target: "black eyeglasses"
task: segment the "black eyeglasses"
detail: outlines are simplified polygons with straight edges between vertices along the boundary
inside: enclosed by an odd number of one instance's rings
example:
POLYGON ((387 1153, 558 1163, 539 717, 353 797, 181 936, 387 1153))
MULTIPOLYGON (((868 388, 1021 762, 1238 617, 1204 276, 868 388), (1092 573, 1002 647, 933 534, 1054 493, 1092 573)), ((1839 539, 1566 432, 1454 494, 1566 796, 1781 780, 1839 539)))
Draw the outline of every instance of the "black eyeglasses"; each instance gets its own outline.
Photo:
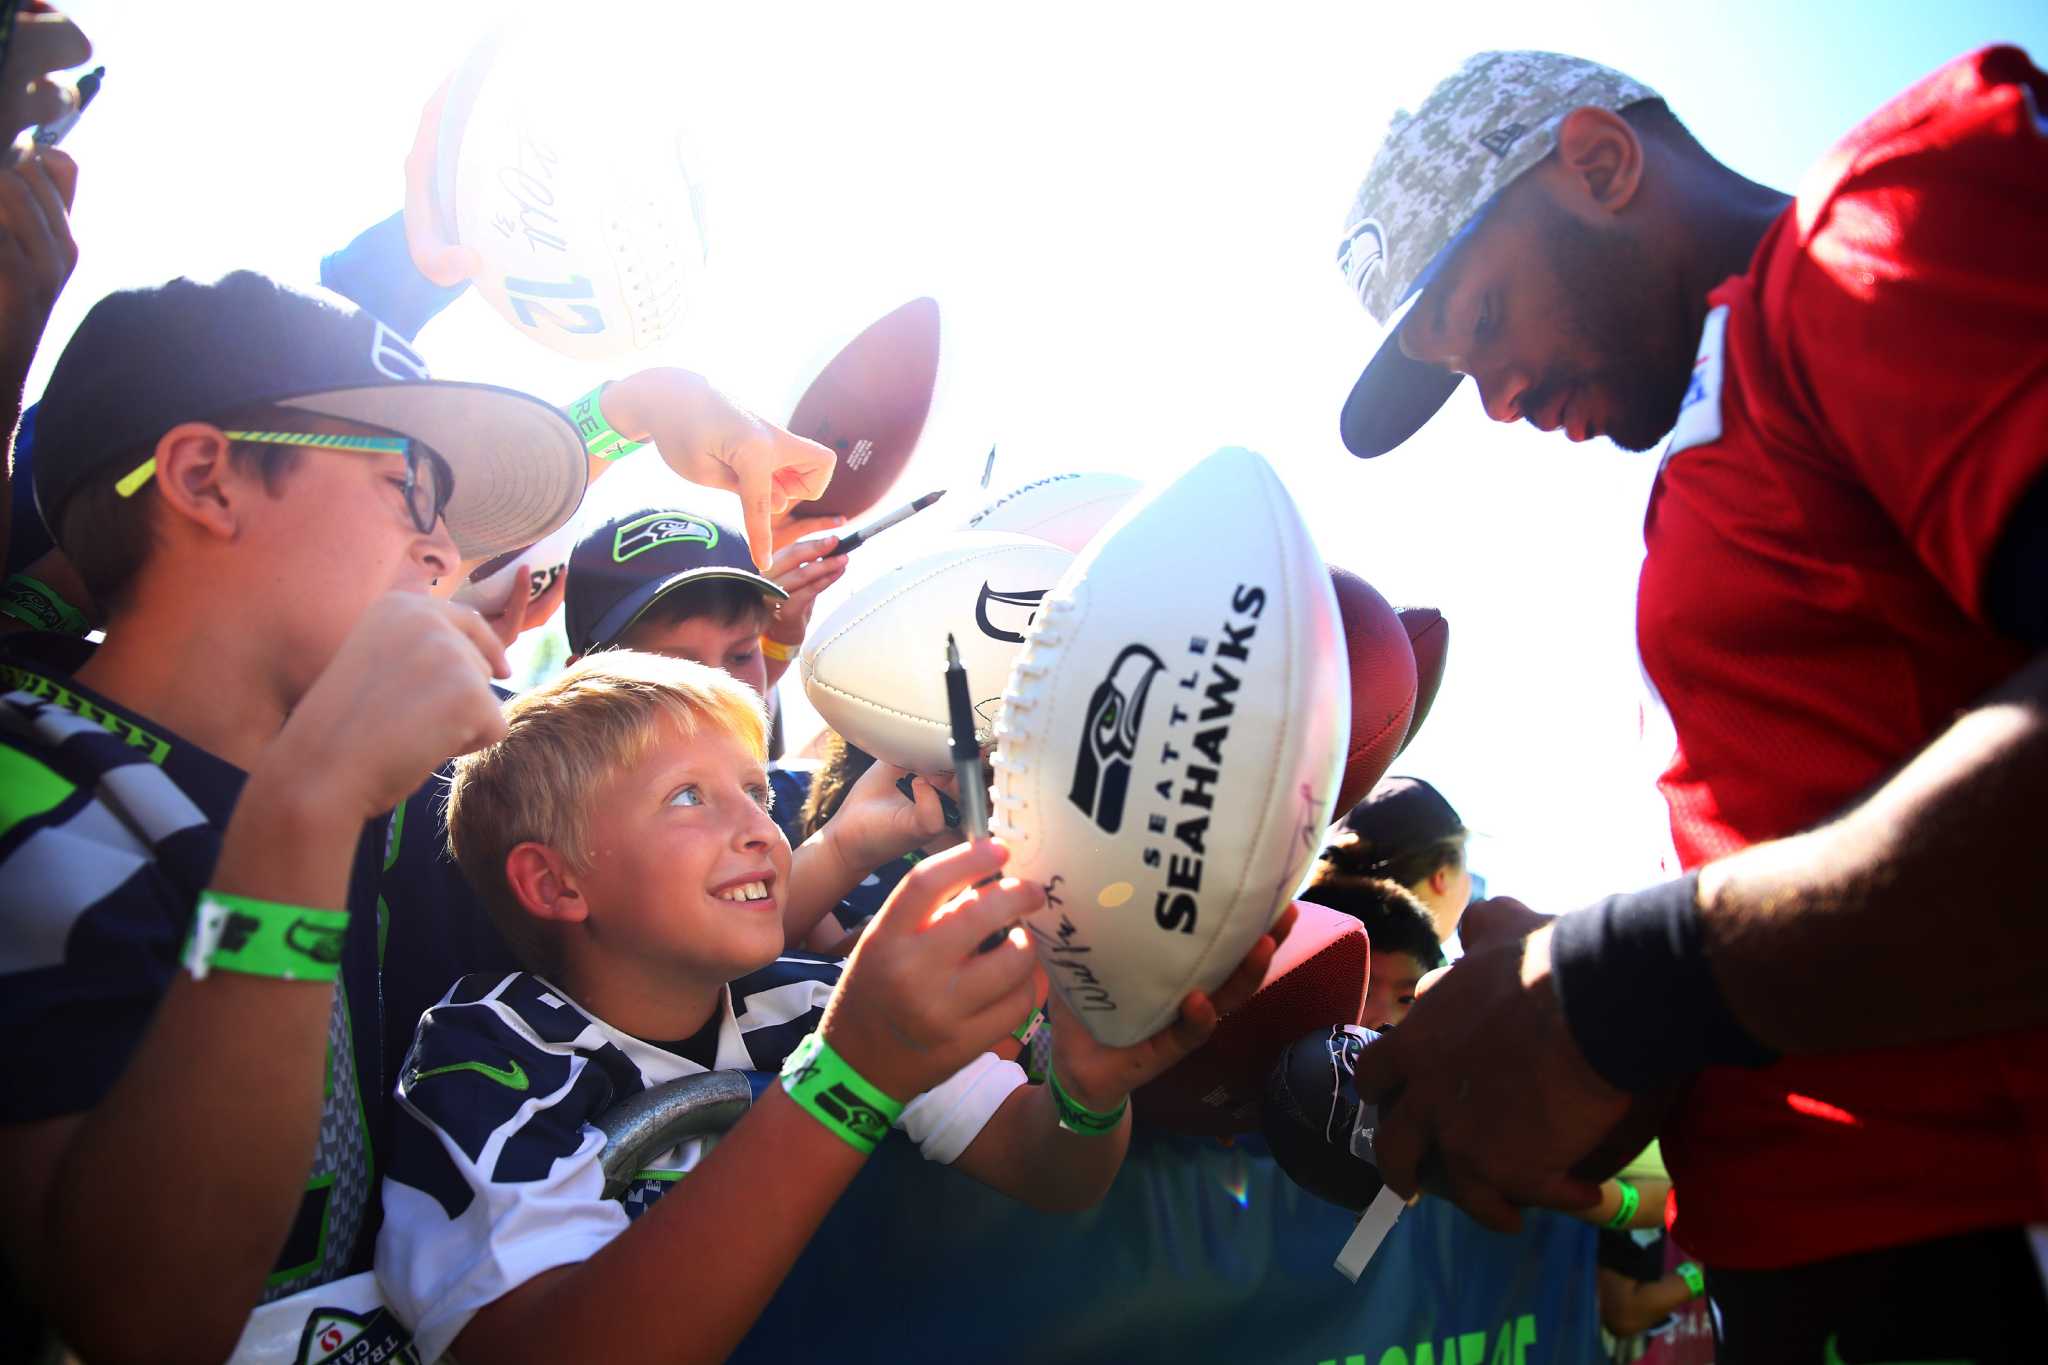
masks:
MULTIPOLYGON (((431 534, 452 495, 454 476, 439 454, 406 436, 391 437, 268 431, 222 431, 229 440, 354 453, 402 453, 407 464, 403 493, 412 523, 423 534, 431 534)), ((153 455, 116 482, 118 496, 129 498, 155 475, 156 463, 153 455)))

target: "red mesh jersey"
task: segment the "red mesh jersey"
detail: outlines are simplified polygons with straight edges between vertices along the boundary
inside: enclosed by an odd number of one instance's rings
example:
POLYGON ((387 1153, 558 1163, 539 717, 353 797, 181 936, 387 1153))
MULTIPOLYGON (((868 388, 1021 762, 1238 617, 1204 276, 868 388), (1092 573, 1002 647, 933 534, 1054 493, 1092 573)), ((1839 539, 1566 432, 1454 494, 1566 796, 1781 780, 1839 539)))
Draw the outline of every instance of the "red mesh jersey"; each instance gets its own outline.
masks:
MULTIPOLYGON (((2048 80, 2016 49, 1995 47, 1951 63, 1882 109, 1820 161, 1743 274, 1717 287, 1692 387, 1649 502, 1637 624, 1643 663, 1671 712, 1680 750, 1662 780, 1677 848, 1686 867, 1826 820, 1871 788, 2028 657, 1983 621, 1981 581, 2007 514, 2048 465, 2048 127, 2048 80)), ((1762 1071, 1709 1070, 1676 1116, 1664 1148, 1684 1195, 1679 1236, 1710 1264, 1763 1268, 2048 1216, 2048 1029, 1949 1044, 1789 1060, 1762 1071)))

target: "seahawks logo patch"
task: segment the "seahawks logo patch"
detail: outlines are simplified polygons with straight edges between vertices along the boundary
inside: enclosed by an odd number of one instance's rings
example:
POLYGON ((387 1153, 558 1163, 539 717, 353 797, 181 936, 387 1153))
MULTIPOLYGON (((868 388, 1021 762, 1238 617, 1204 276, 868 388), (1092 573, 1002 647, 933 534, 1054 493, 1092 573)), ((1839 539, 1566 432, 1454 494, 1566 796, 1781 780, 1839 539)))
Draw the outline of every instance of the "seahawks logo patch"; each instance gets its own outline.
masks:
POLYGON ((1115 834, 1120 829, 1139 732, 1150 686, 1164 666, 1159 657, 1143 645, 1130 645, 1121 652, 1091 698, 1084 732, 1078 749, 1070 801, 1106 833, 1115 834))
POLYGON ((669 543, 688 542, 700 544, 707 550, 715 548, 719 540, 719 530, 708 522, 681 512, 661 512, 647 515, 620 526, 615 535, 613 557, 614 563, 623 563, 640 554, 669 543))

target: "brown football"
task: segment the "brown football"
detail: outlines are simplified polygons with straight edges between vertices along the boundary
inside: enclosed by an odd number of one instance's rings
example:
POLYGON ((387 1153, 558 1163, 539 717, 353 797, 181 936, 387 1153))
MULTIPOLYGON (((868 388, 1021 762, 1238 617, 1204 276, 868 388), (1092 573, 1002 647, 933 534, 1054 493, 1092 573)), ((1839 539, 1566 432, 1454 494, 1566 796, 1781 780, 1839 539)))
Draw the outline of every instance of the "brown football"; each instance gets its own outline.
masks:
POLYGON ((1417 674, 1415 702, 1407 733, 1396 753, 1396 757, 1409 746, 1419 732, 1441 684, 1447 659, 1449 626, 1439 610, 1428 607, 1401 608, 1397 614, 1409 638, 1417 674))
POLYGON ((1330 572, 1345 636, 1350 692, 1350 732, 1344 771, 1330 819, 1349 810, 1383 777, 1410 729, 1417 688, 1416 658, 1401 620, 1382 595, 1360 576, 1332 564, 1330 572))
POLYGON ((1275 1058, 1298 1037, 1337 1024, 1355 1024, 1364 1002, 1370 955, 1366 934, 1357 919, 1320 905, 1296 901, 1297 919, 1281 942, 1257 992, 1245 1004, 1222 1019, 1207 1043, 1133 1095, 1134 1123, 1197 1136, 1222 1136, 1252 1131, 1260 1126, 1260 1099, 1275 1058))
POLYGON ((835 515, 853 518, 876 506, 888 493, 910 460, 928 415, 936 385, 940 335, 938 303, 927 297, 908 302, 864 329, 825 366, 798 401, 788 425, 789 431, 835 450, 839 465, 822 496, 796 505, 790 515, 801 517, 835 515))

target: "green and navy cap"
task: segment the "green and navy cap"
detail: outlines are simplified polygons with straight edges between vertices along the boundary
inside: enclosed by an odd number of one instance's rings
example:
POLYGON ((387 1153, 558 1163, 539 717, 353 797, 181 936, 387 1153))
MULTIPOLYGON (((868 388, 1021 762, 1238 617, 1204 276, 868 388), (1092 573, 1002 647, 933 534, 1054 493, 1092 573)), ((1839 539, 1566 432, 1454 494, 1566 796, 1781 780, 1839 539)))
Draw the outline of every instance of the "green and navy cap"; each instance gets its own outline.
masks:
POLYGON ((572 651, 581 654, 616 642, 640 616, 667 594, 696 583, 723 579, 751 584, 770 600, 786 600, 788 593, 755 570, 745 535, 696 512, 670 508, 637 510, 606 522, 582 536, 570 556, 565 594, 566 632, 572 651))
POLYGON ((1617 111, 1661 96, 1622 73, 1578 57, 1537 50, 1477 53, 1437 86, 1414 113, 1397 112, 1346 219, 1337 263, 1382 331, 1378 348, 1348 397, 1340 417, 1343 442, 1357 457, 1370 458, 1386 453, 1412 436, 1443 406, 1462 376, 1407 357, 1395 341, 1400 324, 1448 258, 1484 218, 1504 188, 1548 155, 1555 145, 1557 125, 1571 112, 1586 105, 1617 111))

